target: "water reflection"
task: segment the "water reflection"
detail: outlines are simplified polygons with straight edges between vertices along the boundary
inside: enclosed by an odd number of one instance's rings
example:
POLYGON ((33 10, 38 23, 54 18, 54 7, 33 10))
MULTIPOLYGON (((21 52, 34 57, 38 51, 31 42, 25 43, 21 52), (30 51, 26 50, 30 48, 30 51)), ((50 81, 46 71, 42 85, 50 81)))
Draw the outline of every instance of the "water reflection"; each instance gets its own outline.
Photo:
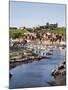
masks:
POLYGON ((51 75, 52 68, 53 70, 61 61, 65 59, 65 55, 64 51, 58 50, 60 49, 56 49, 53 51, 53 55, 51 57, 53 58, 49 59, 43 59, 39 61, 35 61, 31 63, 25 64, 21 64, 23 65, 18 66, 15 68, 11 70, 11 72, 13 75, 10 81, 10 88, 18 88, 33 87, 48 86, 50 85, 46 82, 54 80, 53 79, 53 77, 51 75))

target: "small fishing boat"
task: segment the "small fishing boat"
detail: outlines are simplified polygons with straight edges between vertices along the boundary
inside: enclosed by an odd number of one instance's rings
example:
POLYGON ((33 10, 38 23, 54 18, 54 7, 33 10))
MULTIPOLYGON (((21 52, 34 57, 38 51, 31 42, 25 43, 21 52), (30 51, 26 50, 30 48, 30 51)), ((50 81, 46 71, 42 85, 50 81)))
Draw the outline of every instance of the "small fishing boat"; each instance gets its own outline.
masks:
POLYGON ((45 54, 47 55, 53 55, 53 53, 49 52, 47 53, 45 54))
POLYGON ((12 75, 10 72, 9 77, 11 80, 12 75))

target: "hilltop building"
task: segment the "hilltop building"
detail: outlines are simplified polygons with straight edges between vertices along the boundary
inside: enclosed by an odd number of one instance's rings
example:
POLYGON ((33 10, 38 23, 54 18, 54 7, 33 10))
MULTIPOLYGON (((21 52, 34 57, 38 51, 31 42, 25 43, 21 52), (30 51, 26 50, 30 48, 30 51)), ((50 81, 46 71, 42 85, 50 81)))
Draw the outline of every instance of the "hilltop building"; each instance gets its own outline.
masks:
POLYGON ((40 26, 39 26, 35 29, 40 29, 38 30, 43 29, 53 29, 58 27, 58 26, 57 22, 56 24, 49 24, 47 21, 46 25, 40 26))

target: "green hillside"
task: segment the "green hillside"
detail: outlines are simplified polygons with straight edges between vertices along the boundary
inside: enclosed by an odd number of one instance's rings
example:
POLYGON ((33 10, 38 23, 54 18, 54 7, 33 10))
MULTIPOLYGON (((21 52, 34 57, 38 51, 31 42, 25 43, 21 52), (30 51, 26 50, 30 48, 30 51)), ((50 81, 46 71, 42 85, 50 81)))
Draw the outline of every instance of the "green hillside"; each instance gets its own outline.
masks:
POLYGON ((61 34, 63 34, 65 37, 66 33, 66 29, 64 28, 57 28, 53 30, 47 30, 50 32, 61 34))
POLYGON ((28 32, 28 30, 24 29, 23 30, 17 29, 10 29, 9 32, 9 37, 15 38, 20 36, 25 35, 23 34, 28 32))

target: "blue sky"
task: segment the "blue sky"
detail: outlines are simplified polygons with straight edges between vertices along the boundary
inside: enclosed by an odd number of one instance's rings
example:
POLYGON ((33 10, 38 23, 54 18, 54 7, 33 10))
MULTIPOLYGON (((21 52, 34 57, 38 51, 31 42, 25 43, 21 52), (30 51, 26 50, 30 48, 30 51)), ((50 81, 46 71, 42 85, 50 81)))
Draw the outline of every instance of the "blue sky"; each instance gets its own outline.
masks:
POLYGON ((14 26, 19 27, 23 26, 30 27, 34 27, 38 25, 44 25, 47 23, 45 22, 54 23, 58 23, 58 26, 65 26, 65 5, 55 4, 50 4, 36 3, 27 2, 23 2, 19 1, 21 2, 17 1, 10 1, 10 26, 13 27, 14 26))

